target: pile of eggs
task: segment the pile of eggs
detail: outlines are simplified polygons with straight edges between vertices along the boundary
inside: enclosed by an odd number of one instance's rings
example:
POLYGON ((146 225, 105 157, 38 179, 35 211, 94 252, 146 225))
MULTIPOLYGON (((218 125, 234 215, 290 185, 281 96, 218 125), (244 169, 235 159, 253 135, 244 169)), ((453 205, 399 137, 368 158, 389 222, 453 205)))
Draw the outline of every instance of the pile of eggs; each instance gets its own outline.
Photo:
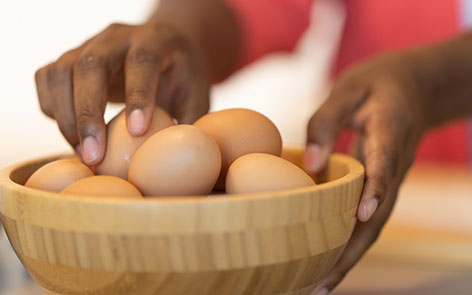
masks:
POLYGON ((107 124, 107 147, 104 160, 97 167, 92 167, 96 175, 78 157, 53 161, 41 167, 32 174, 24 186, 72 195, 107 196, 133 198, 141 198, 145 196, 177 196, 208 195, 214 192, 233 194, 265 192, 290 189, 315 185, 313 179, 296 165, 280 157, 282 152, 282 140, 277 127, 264 115, 248 109, 229 109, 207 114, 191 125, 175 125, 170 115, 160 108, 156 106, 151 125, 145 134, 135 137, 128 133, 124 110, 107 124))

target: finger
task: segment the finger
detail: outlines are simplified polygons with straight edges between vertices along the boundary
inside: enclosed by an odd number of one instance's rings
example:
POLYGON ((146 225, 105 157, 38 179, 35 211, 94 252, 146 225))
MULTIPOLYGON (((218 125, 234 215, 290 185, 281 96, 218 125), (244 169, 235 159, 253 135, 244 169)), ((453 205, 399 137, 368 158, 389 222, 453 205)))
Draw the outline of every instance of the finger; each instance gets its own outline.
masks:
POLYGON ((159 41, 153 40, 151 41, 157 45, 146 44, 146 40, 134 44, 129 51, 126 58, 125 69, 126 108, 127 118, 127 124, 128 130, 132 135, 139 136, 146 132, 149 127, 151 122, 155 104, 155 100, 157 89, 159 82, 162 53, 158 47, 159 41))
MULTIPOLYGON (((36 71, 35 76, 35 80, 37 91, 38 98, 40 105, 40 107, 44 114, 54 119, 54 115, 53 106, 54 104, 49 94, 48 79, 48 71, 52 65, 55 65, 56 63, 51 64, 43 67, 36 71)), ((62 56, 59 60, 63 59, 64 57, 68 56, 73 52, 78 52, 92 41, 96 37, 93 37, 88 40, 84 42, 81 46, 73 50, 71 50, 62 56)))
POLYGON ((326 276, 312 293, 312 295, 318 295, 327 294, 333 290, 343 279, 348 272, 353 268, 379 236, 381 230, 391 213, 395 201, 399 182, 397 182, 395 188, 390 192, 388 200, 383 207, 379 209, 379 214, 376 214, 372 219, 367 222, 363 223, 358 222, 355 227, 354 231, 343 253, 338 261, 331 271, 326 276))
POLYGON ((197 75, 188 76, 181 83, 180 93, 176 94, 180 97, 175 100, 179 102, 179 104, 175 106, 175 110, 174 115, 180 124, 191 124, 208 112, 209 108, 209 82, 205 80, 206 75, 197 75), (184 85, 188 85, 188 87, 184 89, 184 85))
POLYGON ((377 209, 384 201, 388 192, 389 192, 396 181, 399 174, 400 154, 399 156, 400 148, 405 145, 406 135, 402 127, 390 123, 395 121, 389 117, 388 113, 384 112, 381 114, 378 112, 370 117, 366 123, 364 135, 363 148, 366 171, 366 181, 359 205, 358 212, 358 217, 360 221, 365 222, 369 220, 377 209))
POLYGON ((304 158, 304 166, 309 172, 316 173, 323 169, 339 135, 343 128, 348 124, 351 116, 358 107, 367 98, 368 94, 367 89, 359 85, 352 85, 352 82, 341 80, 333 89, 331 94, 309 121, 307 132, 307 146, 304 158))
POLYGON ((74 105, 78 131, 81 144, 81 150, 83 159, 87 165, 97 165, 102 159, 104 154, 105 140, 105 124, 103 118, 106 102, 106 94, 107 72, 105 66, 104 57, 90 53, 86 53, 79 58, 74 68, 74 105))
POLYGON ((75 49, 66 53, 55 62, 48 67, 47 76, 49 95, 53 105, 54 116, 58 124, 59 129, 69 143, 75 148, 79 145, 79 138, 77 132, 77 125, 75 119, 75 115, 72 86, 72 68, 75 60, 79 54, 79 50, 75 49))
POLYGON ((189 91, 188 94, 185 94, 181 97, 185 97, 185 103, 181 105, 175 114, 177 121, 181 124, 192 124, 198 119, 208 112, 209 108, 209 102, 208 93, 202 89, 193 91, 189 91))
POLYGON ((204 66, 199 63, 199 58, 192 56, 192 52, 188 48, 183 50, 184 54, 182 54, 177 50, 171 57, 172 66, 167 69, 162 75, 158 91, 157 100, 160 105, 168 108, 172 116, 175 117, 180 124, 191 124, 209 111, 209 100, 210 84, 208 80, 208 74, 204 72, 204 66))
POLYGON ((81 145, 81 151, 84 162, 89 165, 96 165, 100 163, 104 157, 106 142, 106 129, 103 117, 106 105, 108 82, 108 78, 122 67, 124 57, 128 48, 128 39, 123 32, 112 26, 90 42, 79 55, 73 69, 73 88, 75 113, 79 138, 81 145))
MULTIPOLYGON (((192 124, 197 120, 204 115, 208 113, 209 107, 209 103, 206 103, 205 100, 201 100, 200 99, 201 103, 192 107, 193 103, 191 103, 185 106, 187 107, 181 109, 182 113, 178 113, 176 116, 177 121, 181 124, 192 124)), ((196 99, 195 102, 197 101, 196 99)))
POLYGON ((53 118, 53 110, 51 101, 49 95, 48 89, 47 74, 48 66, 45 66, 36 71, 35 76, 35 80, 37 92, 38 99, 40 106, 42 112, 46 115, 52 118, 53 118))

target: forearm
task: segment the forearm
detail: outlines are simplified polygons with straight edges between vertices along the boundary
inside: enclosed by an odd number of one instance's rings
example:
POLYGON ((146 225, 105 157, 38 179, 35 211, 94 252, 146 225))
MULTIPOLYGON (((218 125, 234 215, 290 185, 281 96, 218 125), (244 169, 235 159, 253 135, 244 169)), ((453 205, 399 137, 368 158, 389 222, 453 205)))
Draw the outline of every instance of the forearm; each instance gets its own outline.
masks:
POLYGON ((424 106, 427 110, 428 125, 432 127, 446 122, 452 120, 472 116, 472 34, 468 33, 458 38, 445 43, 427 48, 412 51, 412 55, 414 60, 412 64, 417 75, 420 87, 422 88, 422 97, 424 106))
POLYGON ((170 24, 186 37, 192 44, 200 57, 210 76, 213 80, 220 79, 230 73, 235 67, 238 61, 240 52, 241 44, 237 23, 233 14, 222 0, 162 0, 157 10, 149 21, 164 22, 170 24))

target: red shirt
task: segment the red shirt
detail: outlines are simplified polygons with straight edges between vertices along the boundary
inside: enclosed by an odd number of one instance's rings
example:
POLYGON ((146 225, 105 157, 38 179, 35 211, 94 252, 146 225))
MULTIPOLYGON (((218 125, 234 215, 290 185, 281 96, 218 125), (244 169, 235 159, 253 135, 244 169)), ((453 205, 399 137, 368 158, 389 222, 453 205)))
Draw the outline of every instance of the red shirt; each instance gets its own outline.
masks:
MULTIPOLYGON (((398 50, 448 39, 461 32, 459 7, 458 2, 453 0, 400 0, 390 1, 368 0, 343 0, 347 13, 344 30, 336 63, 332 73, 334 77, 345 68, 354 62, 385 51, 398 50)), ((226 0, 237 17, 243 37, 243 55, 241 59, 241 66, 253 61, 268 53, 276 51, 289 51, 294 48, 299 38, 309 25, 312 0, 226 0)), ((425 161, 434 161, 467 162, 469 155, 468 128, 467 122, 462 121, 428 132, 418 150, 417 159, 425 161)), ((341 136, 338 146, 340 150, 346 150, 350 136, 341 136)))

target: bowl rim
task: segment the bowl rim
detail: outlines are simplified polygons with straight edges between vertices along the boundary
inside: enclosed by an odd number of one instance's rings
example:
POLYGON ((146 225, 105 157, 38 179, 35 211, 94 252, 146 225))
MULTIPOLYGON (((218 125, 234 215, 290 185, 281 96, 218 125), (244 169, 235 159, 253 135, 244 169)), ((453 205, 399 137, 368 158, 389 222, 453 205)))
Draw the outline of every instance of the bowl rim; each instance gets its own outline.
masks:
MULTIPOLYGON (((335 180, 311 186, 293 189, 276 191, 252 193, 232 194, 224 194, 189 196, 147 196, 142 199, 130 198, 110 197, 88 196, 68 194, 62 194, 57 192, 45 191, 24 186, 13 181, 10 176, 13 171, 22 167, 39 162, 47 162, 62 158, 69 155, 62 154, 52 155, 24 161, 12 164, 0 170, 0 188, 6 188, 15 191, 21 191, 38 198, 47 198, 68 200, 74 202, 100 204, 98 203, 142 204, 143 202, 150 203, 165 203, 170 202, 175 203, 202 202, 206 203, 236 201, 247 201, 252 199, 276 198, 298 194, 305 194, 313 191, 329 189, 329 188, 350 182, 360 177, 364 177, 365 170, 363 165, 356 159, 345 154, 334 153, 330 157, 329 161, 340 162, 347 166, 348 172, 343 176, 335 180)), ((304 148, 298 147, 285 147, 284 150, 302 152, 304 148)))

